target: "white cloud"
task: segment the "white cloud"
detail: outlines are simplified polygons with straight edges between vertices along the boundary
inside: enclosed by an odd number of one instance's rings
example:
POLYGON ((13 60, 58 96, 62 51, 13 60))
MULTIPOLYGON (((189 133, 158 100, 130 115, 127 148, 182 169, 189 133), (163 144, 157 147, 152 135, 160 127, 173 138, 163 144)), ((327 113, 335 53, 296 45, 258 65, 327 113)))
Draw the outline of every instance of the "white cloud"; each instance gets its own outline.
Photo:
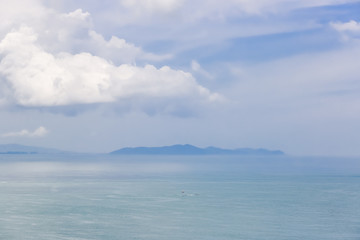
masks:
POLYGON ((360 23, 353 20, 350 21, 345 23, 341 22, 334 22, 330 23, 333 28, 340 32, 346 31, 353 32, 360 32, 360 23))
POLYGON ((192 59, 191 66, 191 67, 193 71, 197 71, 201 70, 201 66, 200 65, 197 61, 193 60, 192 59))
POLYGON ((41 24, 36 20, 43 18, 48 14, 50 10, 46 8, 42 5, 40 0, 29 0, 25 1, 19 0, 14 0, 10 2, 2 2, 0 10, 0 37, 12 28, 17 26, 22 23, 26 22, 29 24, 41 24))
POLYGON ((134 63, 138 60, 161 61, 169 59, 173 57, 171 54, 162 55, 158 55, 150 53, 144 52, 141 48, 136 46, 133 44, 129 43, 124 39, 119 38, 115 36, 112 36, 109 41, 106 41, 102 35, 90 29, 89 34, 90 39, 89 45, 89 49, 91 49, 91 52, 95 53, 98 55, 107 59, 110 59, 117 64, 128 63, 134 63))
POLYGON ((219 100, 220 96, 197 84, 191 74, 181 71, 172 69, 166 66, 158 69, 151 65, 147 65, 143 68, 127 64, 123 64, 117 67, 105 59, 86 53, 73 54, 67 53, 52 54, 44 50, 37 42, 37 35, 30 27, 23 27, 18 30, 7 34, 5 38, 0 42, 0 53, 3 57, 0 64, 0 73, 4 76, 3 80, 10 88, 5 90, 7 99, 18 105, 35 107, 42 106, 57 106, 66 105, 123 101, 134 97, 163 99, 176 98, 183 98, 187 101, 203 101, 208 102, 219 100))
POLYGON ((121 4, 125 7, 132 10, 135 14, 159 12, 169 13, 181 7, 183 0, 120 0, 121 4))
POLYGON ((126 42, 126 40, 122 39, 112 36, 110 40, 106 41, 102 35, 97 33, 94 31, 89 31, 89 35, 93 43, 92 45, 94 46, 92 49, 99 53, 108 57, 108 59, 117 60, 121 63, 134 63, 137 57, 142 54, 141 48, 137 47, 133 44, 126 42))
POLYGON ((26 130, 28 129, 24 129, 22 130, 17 132, 13 132, 5 133, 0 136, 5 137, 43 137, 47 135, 48 134, 48 130, 45 127, 41 126, 40 127, 31 132, 32 131, 26 130))
POLYGON ((330 25, 332 28, 339 32, 341 38, 344 42, 353 41, 353 40, 357 41, 360 36, 360 23, 353 20, 352 20, 348 22, 331 22, 330 25))
POLYGON ((119 37, 113 36, 107 42, 102 35, 94 30, 90 13, 81 9, 77 9, 68 13, 60 13, 42 6, 39 1, 33 0, 29 0, 30 6, 26 4, 21 4, 16 0, 18 5, 24 5, 24 8, 19 7, 19 10, 12 5, 4 9, 0 9, 0 40, 5 37, 8 33, 25 25, 31 27, 37 35, 37 43, 45 50, 54 54, 61 52, 68 52, 72 53, 87 52, 110 60, 117 64, 126 63, 134 63, 138 60, 143 61, 163 61, 172 58, 171 54, 158 55, 144 51, 139 47, 119 37), (28 12, 25 7, 30 9, 28 12))
MULTIPOLYGON (((90 13, 79 9, 65 13, 60 13, 45 7, 38 0, 29 0, 30 5, 24 4, 24 8, 19 7, 19 16, 15 10, 15 6, 11 5, 7 12, 0 9, 8 19, 0 17, 0 48, 0 105, 16 105, 28 107, 39 107, 70 106, 74 104, 119 103, 123 106, 127 105, 132 106, 134 97, 147 106, 154 101, 165 109, 170 99, 179 99, 178 109, 185 105, 192 106, 196 103, 207 103, 215 101, 221 98, 218 94, 212 92, 197 83, 195 79, 191 74, 165 66, 158 69, 150 64, 137 67, 137 63, 164 61, 173 57, 170 53, 161 55, 148 52, 122 38, 114 36, 107 40, 92 28, 92 21, 90 13), (32 10, 27 11, 26 7, 32 10)), ((154 11, 160 9, 165 12, 173 10, 180 3, 176 1, 139 1, 139 4, 154 11)), ((130 8, 134 7, 131 2, 123 2, 130 8)), ((19 5, 21 1, 15 0, 19 5)))
POLYGON ((191 65, 192 70, 197 73, 198 73, 203 76, 210 79, 213 79, 213 76, 211 74, 201 67, 201 66, 196 60, 192 60, 191 65))
POLYGON ((74 11, 66 14, 64 14, 64 16, 69 18, 78 19, 82 21, 86 20, 90 17, 90 13, 86 12, 82 12, 84 11, 82 9, 78 9, 74 11))

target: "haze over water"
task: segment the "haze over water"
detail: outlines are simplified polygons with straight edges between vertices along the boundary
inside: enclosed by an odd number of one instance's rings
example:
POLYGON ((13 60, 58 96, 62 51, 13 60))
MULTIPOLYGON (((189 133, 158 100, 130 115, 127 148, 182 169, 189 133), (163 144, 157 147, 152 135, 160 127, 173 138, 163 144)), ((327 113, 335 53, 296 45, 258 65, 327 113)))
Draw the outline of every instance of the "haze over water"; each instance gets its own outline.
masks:
POLYGON ((97 155, 4 155, 1 157, 0 190, 0 231, 2 239, 13 239, 260 239, 359 239, 360 235, 360 165, 357 159, 326 158, 261 157, 211 156, 119 156, 97 155))
POLYGON ((208 154, 220 153, 213 146, 225 149, 248 149, 244 151, 219 151, 235 154, 266 154, 261 149, 278 149, 290 155, 307 156, 360 156, 360 0, 110 0, 100 1, 78 0, 0 0, 0 240, 86 240, 90 239, 187 240, 239 240, 360 240, 360 158, 274 156, 270 157, 230 156, 116 156, 94 153, 107 153, 123 147, 154 147, 186 144, 184 148, 205 147, 208 154), (64 154, 56 149, 95 154, 64 154))

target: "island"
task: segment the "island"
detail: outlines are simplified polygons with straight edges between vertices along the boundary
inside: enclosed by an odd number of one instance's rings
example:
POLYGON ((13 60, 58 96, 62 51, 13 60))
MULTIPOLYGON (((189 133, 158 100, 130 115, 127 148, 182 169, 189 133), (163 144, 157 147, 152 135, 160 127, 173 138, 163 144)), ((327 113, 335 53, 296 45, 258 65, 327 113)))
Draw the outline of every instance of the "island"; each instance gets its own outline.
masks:
POLYGON ((245 148, 229 149, 225 149, 214 147, 201 148, 188 144, 180 145, 182 144, 177 144, 177 145, 157 147, 128 147, 117 150, 110 152, 110 154, 136 155, 284 155, 284 152, 277 150, 270 150, 259 148, 260 149, 245 148))
POLYGON ((57 150, 58 149, 46 148, 40 147, 28 146, 17 144, 0 144, 0 154, 16 154, 14 155, 21 154, 21 155, 28 154, 53 154, 66 153, 65 151, 57 150))

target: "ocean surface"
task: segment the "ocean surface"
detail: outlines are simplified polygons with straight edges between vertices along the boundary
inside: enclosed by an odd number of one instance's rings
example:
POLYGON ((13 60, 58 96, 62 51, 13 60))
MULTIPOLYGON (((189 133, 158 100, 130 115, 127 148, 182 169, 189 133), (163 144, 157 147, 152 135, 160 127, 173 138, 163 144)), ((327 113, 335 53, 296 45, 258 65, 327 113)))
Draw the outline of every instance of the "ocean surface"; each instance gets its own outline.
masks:
POLYGON ((24 240, 28 239, 45 240, 115 239, 182 240, 186 239, 209 240, 243 239, 248 240, 289 240, 293 239, 306 240, 360 240, 360 158, 292 157, 285 156, 269 157, 204 156, 120 156, 98 155, 38 155, 0 155, 0 239, 13 240, 24 240))

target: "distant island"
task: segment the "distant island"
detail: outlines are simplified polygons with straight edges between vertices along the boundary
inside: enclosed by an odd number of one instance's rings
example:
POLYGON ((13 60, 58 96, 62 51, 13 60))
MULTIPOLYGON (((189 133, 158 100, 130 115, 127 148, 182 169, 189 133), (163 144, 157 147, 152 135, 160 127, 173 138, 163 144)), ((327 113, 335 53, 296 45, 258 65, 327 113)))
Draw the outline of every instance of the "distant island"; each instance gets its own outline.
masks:
POLYGON ((0 152, 0 154, 37 154, 37 152, 28 152, 14 151, 8 151, 6 152, 0 152))
POLYGON ((284 155, 284 152, 277 150, 258 149, 246 148, 229 149, 225 149, 214 147, 201 148, 188 144, 182 145, 177 145, 157 147, 143 147, 123 148, 109 153, 112 154, 135 155, 284 155))
MULTIPOLYGON (((123 148, 106 154, 131 155, 260 155, 264 156, 277 155, 284 155, 284 152, 277 150, 270 150, 259 148, 260 149, 245 148, 229 149, 225 149, 214 147, 201 148, 188 144, 182 145, 178 144, 178 145, 167 146, 157 147, 132 147, 123 148)), ((0 144, 0 155, 11 154, 54 154, 75 153, 73 152, 65 151, 49 148, 38 147, 28 146, 16 144, 0 144)))
POLYGON ((28 146, 17 144, 0 144, 0 154, 54 154, 65 153, 67 152, 55 149, 38 147, 28 146))

